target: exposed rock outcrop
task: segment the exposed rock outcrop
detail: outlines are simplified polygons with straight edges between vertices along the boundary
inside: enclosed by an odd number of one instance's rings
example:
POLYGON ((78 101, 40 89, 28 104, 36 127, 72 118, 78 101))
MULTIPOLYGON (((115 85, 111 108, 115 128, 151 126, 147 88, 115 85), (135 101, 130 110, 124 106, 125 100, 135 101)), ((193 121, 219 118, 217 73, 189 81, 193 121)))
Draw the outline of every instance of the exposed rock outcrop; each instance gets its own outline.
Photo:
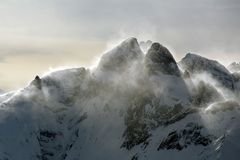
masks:
POLYGON ((169 75, 174 75, 180 77, 180 71, 175 60, 169 50, 165 47, 158 43, 153 43, 151 47, 148 51, 146 56, 145 59, 146 66, 149 73, 150 74, 156 74, 161 73, 169 75))
POLYGON ((231 74, 224 66, 217 62, 218 61, 208 59, 195 54, 188 53, 179 63, 182 68, 192 74, 200 73, 205 72, 209 74, 223 86, 231 90, 235 90, 233 77, 231 74))
POLYGON ((178 131, 174 131, 168 134, 168 135, 160 144, 158 148, 158 150, 165 149, 169 150, 170 149, 182 150, 182 149, 186 148, 190 145, 199 145, 206 146, 210 144, 214 138, 212 135, 203 135, 203 132, 202 134, 201 130, 203 127, 193 123, 188 123, 185 127, 185 129, 178 131))
POLYGON ((42 87, 42 86, 41 82, 42 84, 40 77, 37 75, 33 81, 31 82, 31 86, 32 85, 38 88, 39 89, 43 88, 42 87))

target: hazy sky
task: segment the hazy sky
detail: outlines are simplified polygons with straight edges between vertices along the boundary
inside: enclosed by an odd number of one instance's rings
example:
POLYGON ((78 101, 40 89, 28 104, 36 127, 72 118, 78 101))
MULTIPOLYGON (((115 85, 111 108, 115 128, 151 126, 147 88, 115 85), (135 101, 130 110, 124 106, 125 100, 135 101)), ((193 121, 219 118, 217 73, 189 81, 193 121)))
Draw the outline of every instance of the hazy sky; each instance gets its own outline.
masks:
POLYGON ((169 48, 178 61, 181 58, 188 52, 196 53, 206 57, 213 58, 218 60, 226 65, 233 61, 240 61, 240 0, 0 0, 0 89, 9 90, 24 86, 33 79, 36 74, 42 75, 48 68, 69 65, 86 66, 93 65, 95 60, 101 55, 108 46, 128 37, 137 37, 139 41, 150 39, 161 43, 169 48))

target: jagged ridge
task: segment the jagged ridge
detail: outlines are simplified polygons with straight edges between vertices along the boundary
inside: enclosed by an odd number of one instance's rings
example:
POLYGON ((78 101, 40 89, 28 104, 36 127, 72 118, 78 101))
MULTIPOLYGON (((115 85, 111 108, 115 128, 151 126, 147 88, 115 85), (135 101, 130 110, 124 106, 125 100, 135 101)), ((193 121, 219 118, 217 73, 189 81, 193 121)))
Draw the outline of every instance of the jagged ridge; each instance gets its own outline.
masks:
POLYGON ((0 107, 0 159, 16 160, 21 159, 61 160, 80 159, 155 159, 161 157, 168 159, 209 159, 222 159, 229 156, 238 157, 237 147, 230 144, 237 142, 240 132, 238 128, 239 124, 239 103, 236 98, 231 101, 224 99, 210 98, 210 95, 215 95, 217 88, 210 90, 205 81, 200 88, 192 82, 197 94, 192 94, 189 90, 186 79, 190 79, 194 82, 194 75, 199 71, 206 71, 222 83, 227 82, 226 86, 229 87, 229 72, 222 66, 216 62, 194 55, 187 55, 182 61, 188 72, 183 77, 174 58, 168 49, 158 43, 153 43, 147 53, 143 54, 136 39, 130 38, 104 55, 96 69, 91 71, 84 68, 75 68, 54 72, 43 77, 36 76, 30 85, 23 89, 2 99, 0 107), (200 99, 201 104, 193 103, 194 98, 200 99), (209 99, 203 97, 208 92, 209 99), (206 99, 208 104, 202 103, 206 99), (224 147, 230 145, 231 149, 224 147), (218 78, 227 76, 226 79, 218 78), (173 152, 177 149, 182 151, 173 152))

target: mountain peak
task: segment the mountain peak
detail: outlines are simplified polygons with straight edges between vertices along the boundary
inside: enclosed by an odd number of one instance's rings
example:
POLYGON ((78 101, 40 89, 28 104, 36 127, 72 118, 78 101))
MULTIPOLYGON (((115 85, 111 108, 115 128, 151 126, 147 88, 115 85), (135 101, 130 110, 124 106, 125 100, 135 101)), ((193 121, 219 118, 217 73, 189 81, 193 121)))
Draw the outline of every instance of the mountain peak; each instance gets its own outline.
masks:
POLYGON ((205 72, 209 73, 211 76, 221 84, 226 87, 230 89, 234 89, 234 84, 233 79, 231 74, 223 65, 218 62, 214 60, 209 59, 192 53, 188 53, 179 63, 180 66, 185 70, 192 74, 198 73, 205 72))
POLYGON ((127 39, 120 44, 124 45, 128 45, 130 47, 135 47, 133 46, 138 45, 138 41, 137 38, 133 37, 131 37, 127 39))
POLYGON ((138 43, 137 39, 132 37, 127 39, 114 48, 103 55, 100 60, 98 68, 102 69, 100 70, 115 71, 123 71, 128 65, 130 63, 135 60, 140 58, 143 57, 143 52, 142 52, 138 43))
POLYGON ((4 94, 0 96, 0 159, 9 160, 68 160, 79 159, 83 160, 96 159, 129 159, 136 160, 157 159, 161 156, 166 159, 176 160, 181 159, 207 160, 220 159, 237 159, 240 155, 239 151, 240 123, 240 108, 239 104, 240 76, 234 74, 234 82, 239 88, 238 92, 230 92, 220 86, 210 84, 209 79, 204 77, 199 81, 197 76, 192 76, 193 72, 197 74, 201 71, 209 73, 224 84, 229 85, 232 77, 216 61, 210 60, 194 54, 189 54, 180 62, 187 68, 182 76, 174 58, 167 48, 158 43, 152 44, 145 57, 141 51, 135 37, 126 40, 104 55, 97 69, 97 73, 85 68, 71 68, 55 71, 41 77, 36 76, 29 86, 18 91, 4 94), (231 96, 221 96, 227 94, 231 96))
MULTIPOLYGON (((211 68, 212 67, 217 68, 221 70, 225 73, 230 74, 230 72, 221 64, 217 61, 216 60, 212 60, 196 54, 192 53, 187 53, 185 57, 180 61, 180 65, 182 65, 182 67, 186 67, 187 67, 188 71, 189 69, 190 71, 196 69, 199 71, 206 69, 208 69, 205 67, 210 67, 210 66, 204 66, 207 64, 211 64, 211 68), (189 67, 185 66, 186 63, 190 63, 191 61, 191 67, 189 67)), ((185 69, 186 69, 186 68, 183 68, 185 69)))
MULTIPOLYGON (((194 53, 187 53, 185 57, 183 59, 191 58, 192 59, 196 59, 207 60, 211 60, 209 59, 194 53)), ((216 62, 218 61, 212 60, 210 61, 215 62, 216 62)))
POLYGON ((41 83, 41 79, 37 74, 35 78, 31 83, 31 85, 32 85, 38 88, 39 89, 43 88, 42 87, 41 83))
POLYGON ((155 73, 160 72, 164 74, 168 74, 173 75, 180 76, 180 72, 176 62, 174 58, 168 49, 159 43, 154 42, 148 51, 146 56, 146 60, 147 68, 149 68, 151 73, 155 73))

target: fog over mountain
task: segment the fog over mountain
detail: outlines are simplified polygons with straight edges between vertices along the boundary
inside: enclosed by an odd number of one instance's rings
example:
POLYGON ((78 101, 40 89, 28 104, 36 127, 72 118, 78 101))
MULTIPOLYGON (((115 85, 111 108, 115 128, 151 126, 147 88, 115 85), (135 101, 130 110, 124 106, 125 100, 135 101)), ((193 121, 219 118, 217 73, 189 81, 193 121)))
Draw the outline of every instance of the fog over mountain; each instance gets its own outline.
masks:
POLYGON ((240 156, 240 108, 239 104, 240 82, 240 76, 236 73, 232 73, 217 61, 208 59, 192 53, 187 54, 181 61, 177 63, 171 52, 158 42, 140 42, 135 38, 128 38, 102 56, 97 66, 93 69, 83 68, 72 68, 54 71, 41 77, 36 76, 30 84, 23 88, 13 92, 7 92, 0 96, 0 160, 89 160, 94 159, 115 160, 146 160, 167 159, 176 160, 180 159, 207 160, 238 160, 240 156))
POLYGON ((50 69, 62 66, 82 66, 87 67, 93 65, 96 59, 107 49, 111 49, 110 45, 116 42, 122 41, 130 37, 135 37, 140 40, 148 40, 161 42, 164 45, 171 51, 176 61, 180 61, 188 52, 192 52, 207 58, 216 60, 226 66, 235 61, 239 63, 240 39, 240 0, 234 0, 149 0, 103 0, 99 1, 95 0, 20 0, 0 0, 0 17, 1 21, 0 30, 0 88, 7 91, 14 90, 26 85, 36 73, 41 74, 50 69))

